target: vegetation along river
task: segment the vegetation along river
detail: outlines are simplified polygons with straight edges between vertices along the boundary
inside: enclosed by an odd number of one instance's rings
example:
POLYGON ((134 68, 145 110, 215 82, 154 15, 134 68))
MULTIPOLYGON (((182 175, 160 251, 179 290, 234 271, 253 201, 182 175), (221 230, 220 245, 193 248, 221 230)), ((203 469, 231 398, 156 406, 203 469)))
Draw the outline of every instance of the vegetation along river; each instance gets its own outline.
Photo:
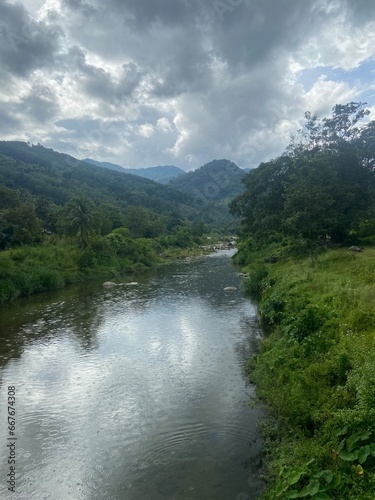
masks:
POLYGON ((262 486, 259 477, 262 445, 257 426, 262 415, 260 408, 250 408, 249 401, 254 391, 244 376, 244 364, 256 347, 260 336, 255 306, 242 296, 238 275, 227 251, 166 265, 135 283, 107 289, 96 283, 24 299, 0 309, 0 355, 1 377, 0 434, 0 498, 71 500, 149 500, 184 499, 245 500, 258 498, 262 486), (15 386, 16 436, 16 496, 7 490, 8 457, 7 394, 9 386, 15 386), (226 286, 236 286, 238 291, 224 292, 226 286))

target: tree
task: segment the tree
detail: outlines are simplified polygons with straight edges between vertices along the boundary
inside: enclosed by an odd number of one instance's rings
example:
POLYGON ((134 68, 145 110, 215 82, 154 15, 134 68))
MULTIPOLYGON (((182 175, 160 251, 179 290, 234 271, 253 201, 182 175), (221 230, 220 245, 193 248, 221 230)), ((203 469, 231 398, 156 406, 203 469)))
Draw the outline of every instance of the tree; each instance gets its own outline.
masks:
POLYGON ((36 215, 34 206, 29 199, 28 201, 15 208, 10 208, 2 212, 2 225, 1 236, 3 249, 7 246, 16 246, 34 243, 41 240, 42 234, 40 221, 36 215))
POLYGON ((315 241, 320 234, 328 234, 333 241, 342 242, 352 234, 358 234, 360 228, 368 228, 375 206, 375 122, 365 123, 361 122, 369 113, 364 104, 351 102, 345 105, 336 105, 332 111, 332 117, 321 120, 307 111, 305 115, 308 124, 292 140, 285 153, 274 160, 260 165, 244 178, 245 192, 230 203, 231 211, 242 218, 242 228, 245 238, 249 236, 262 243, 269 242, 275 232, 287 236, 301 237, 310 243, 315 241))
POLYGON ((285 190, 283 198, 283 210, 281 214, 283 230, 288 234, 306 240, 311 246, 317 239, 320 235, 331 234, 340 223, 340 217, 335 208, 335 194, 336 176, 334 171, 324 158, 316 158, 309 161, 305 160, 291 174, 285 184, 285 190))
POLYGON ((84 248, 89 243, 90 236, 94 235, 98 227, 98 221, 95 204, 89 198, 82 196, 74 198, 72 198, 68 203, 66 207, 67 211, 68 234, 78 237, 80 243, 84 248))

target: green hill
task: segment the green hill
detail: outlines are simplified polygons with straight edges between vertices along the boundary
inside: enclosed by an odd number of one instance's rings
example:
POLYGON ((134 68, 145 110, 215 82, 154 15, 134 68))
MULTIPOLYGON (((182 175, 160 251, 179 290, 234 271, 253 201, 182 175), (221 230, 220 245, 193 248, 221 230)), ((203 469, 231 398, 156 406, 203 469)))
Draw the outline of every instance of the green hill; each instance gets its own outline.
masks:
POLYGON ((233 225, 234 218, 229 213, 226 207, 207 206, 204 202, 170 186, 166 186, 146 178, 91 165, 68 155, 57 152, 39 145, 31 146, 24 142, 12 141, 0 141, 0 185, 11 189, 22 190, 30 195, 43 198, 49 203, 59 206, 64 206, 71 198, 84 195, 91 199, 97 205, 105 204, 114 207, 126 216, 130 207, 141 207, 161 216, 173 219, 180 219, 195 222, 202 220, 210 228, 225 228, 233 225))
POLYGON ((177 213, 182 216, 193 218, 198 215, 202 208, 188 196, 171 188, 141 177, 93 166, 68 155, 59 153, 41 146, 30 146, 22 142, 10 142, 0 141, 0 184, 8 188, 25 189, 33 195, 43 196, 56 205, 64 205, 71 197, 84 194, 91 198, 96 203, 110 203, 123 208, 131 205, 141 206, 162 214, 177 213))
POLYGON ((169 186, 179 190, 200 199, 205 202, 227 201, 242 193, 244 189, 242 179, 246 173, 234 163, 224 159, 220 160, 215 160, 183 176, 176 178, 169 182, 169 186))

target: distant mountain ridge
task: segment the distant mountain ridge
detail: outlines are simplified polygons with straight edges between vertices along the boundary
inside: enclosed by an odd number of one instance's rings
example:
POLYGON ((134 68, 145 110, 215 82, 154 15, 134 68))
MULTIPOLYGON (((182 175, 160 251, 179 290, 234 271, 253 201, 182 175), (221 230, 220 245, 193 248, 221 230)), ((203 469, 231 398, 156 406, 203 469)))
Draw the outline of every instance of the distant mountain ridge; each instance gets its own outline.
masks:
POLYGON ((72 197, 83 193, 97 203, 110 203, 123 207, 131 205, 143 206, 158 213, 186 213, 191 214, 199 211, 200 207, 184 193, 177 191, 148 179, 126 173, 122 174, 118 172, 92 165, 70 156, 39 145, 32 145, 19 141, 0 141, 0 184, 9 188, 26 189, 33 195, 44 196, 57 205, 63 205, 72 197))
POLYGON ((178 167, 172 165, 160 166, 141 168, 126 168, 119 165, 108 162, 101 162, 91 159, 87 158, 82 161, 89 164, 113 170, 124 173, 126 173, 143 177, 153 180, 162 184, 167 184, 171 180, 175 178, 186 174, 186 172, 178 167))
POLYGON ((203 221, 210 227, 224 227, 232 224, 235 220, 226 207, 216 206, 209 206, 184 192, 143 177, 127 173, 122 173, 105 168, 96 166, 62 153, 44 147, 39 144, 33 145, 20 141, 0 141, 0 186, 15 190, 23 190, 30 195, 44 198, 47 202, 63 207, 71 198, 83 195, 90 198, 98 206, 103 204, 109 207, 113 207, 124 215, 132 207, 141 207, 168 219, 179 219, 193 221, 203 221))
POLYGON ((216 201, 228 201, 244 191, 244 186, 242 182, 242 177, 247 174, 234 163, 225 159, 214 160, 191 172, 189 172, 185 175, 171 180, 168 185, 174 188, 207 202, 216 201))

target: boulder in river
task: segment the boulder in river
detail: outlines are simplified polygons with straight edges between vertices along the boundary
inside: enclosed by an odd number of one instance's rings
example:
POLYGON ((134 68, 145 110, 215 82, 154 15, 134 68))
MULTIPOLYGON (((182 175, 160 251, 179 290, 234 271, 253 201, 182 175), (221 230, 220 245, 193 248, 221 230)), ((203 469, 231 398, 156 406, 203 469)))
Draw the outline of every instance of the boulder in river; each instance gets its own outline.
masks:
POLYGON ((236 291, 237 289, 238 288, 231 286, 227 286, 229 287, 225 287, 224 290, 225 291, 236 291))
POLYGON ((104 282, 103 285, 104 287, 109 288, 117 286, 117 284, 113 282, 111 282, 107 281, 109 282, 104 282))

